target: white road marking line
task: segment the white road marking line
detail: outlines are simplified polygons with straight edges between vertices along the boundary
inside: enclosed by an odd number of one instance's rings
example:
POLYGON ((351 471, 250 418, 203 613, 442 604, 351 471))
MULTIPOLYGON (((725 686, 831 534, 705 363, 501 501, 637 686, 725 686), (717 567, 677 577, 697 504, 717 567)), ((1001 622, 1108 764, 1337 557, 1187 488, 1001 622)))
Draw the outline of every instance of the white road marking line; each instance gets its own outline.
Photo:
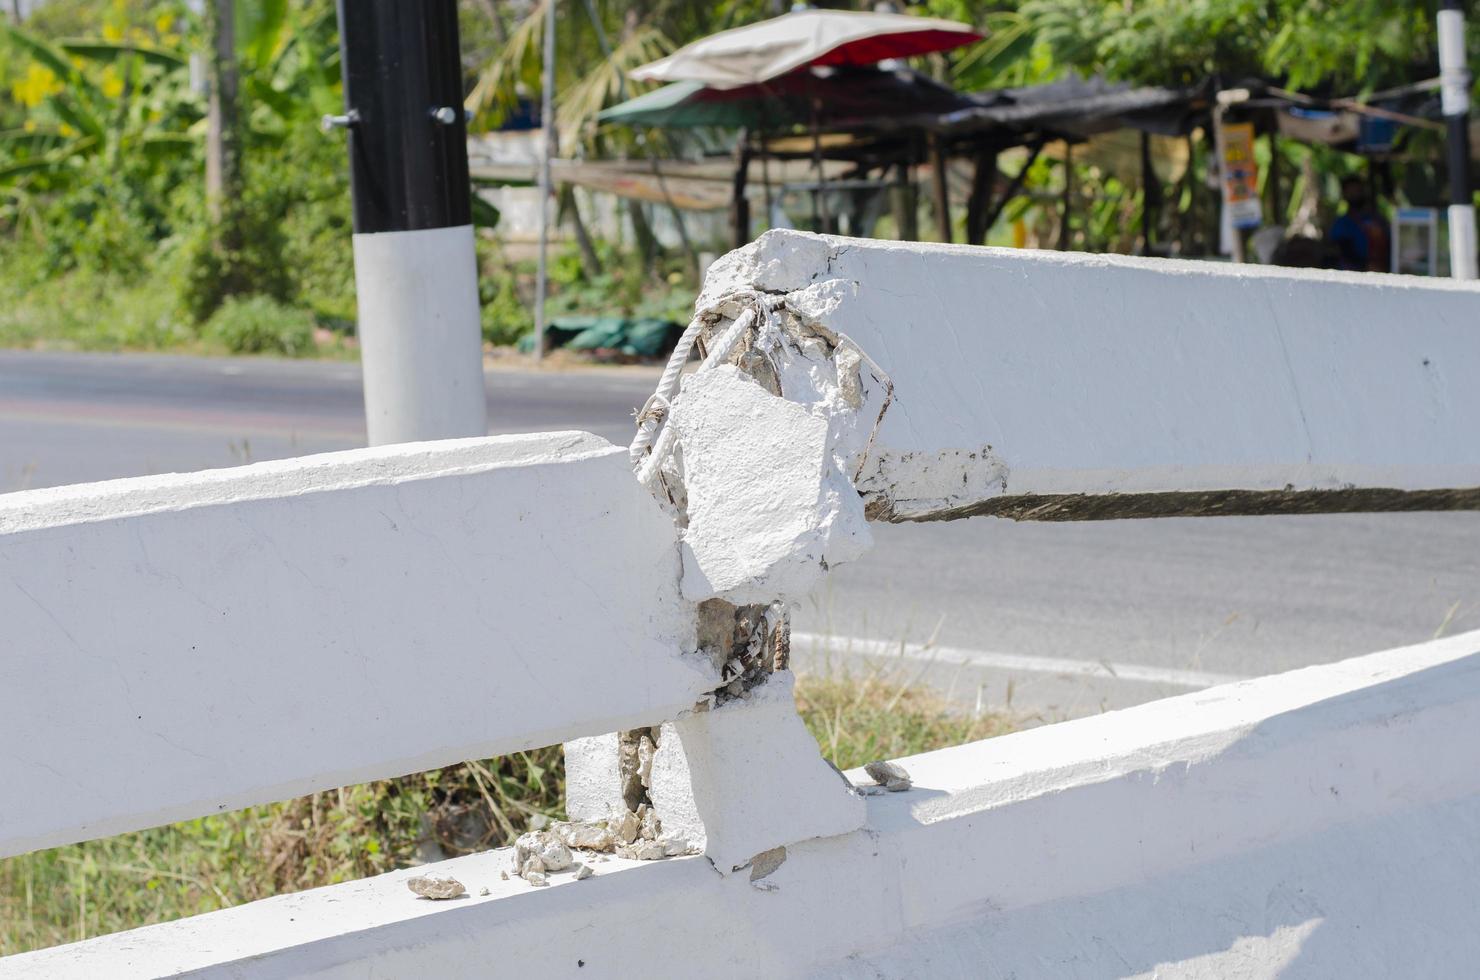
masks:
POLYGON ((792 633, 792 649, 807 647, 820 651, 884 657, 891 656, 912 660, 1061 675, 1086 676, 1169 685, 1191 689, 1201 689, 1250 679, 1245 676, 1101 661, 1022 655, 944 646, 928 646, 864 638, 835 636, 806 633, 792 633))

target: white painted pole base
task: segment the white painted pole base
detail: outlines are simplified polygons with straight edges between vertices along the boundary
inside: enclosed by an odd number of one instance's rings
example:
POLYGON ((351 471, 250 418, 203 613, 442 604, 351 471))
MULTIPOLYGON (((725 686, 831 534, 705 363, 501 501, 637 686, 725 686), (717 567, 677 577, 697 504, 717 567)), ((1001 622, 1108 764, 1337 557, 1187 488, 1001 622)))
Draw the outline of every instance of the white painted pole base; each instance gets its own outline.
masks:
POLYGON ((473 226, 467 226, 353 235, 353 241, 368 440, 373 445, 486 435, 487 427, 473 226))
POLYGON ((1448 209, 1449 239, 1452 278, 1462 280, 1474 280, 1480 277, 1477 267, 1476 213, 1473 205, 1450 205, 1448 209))

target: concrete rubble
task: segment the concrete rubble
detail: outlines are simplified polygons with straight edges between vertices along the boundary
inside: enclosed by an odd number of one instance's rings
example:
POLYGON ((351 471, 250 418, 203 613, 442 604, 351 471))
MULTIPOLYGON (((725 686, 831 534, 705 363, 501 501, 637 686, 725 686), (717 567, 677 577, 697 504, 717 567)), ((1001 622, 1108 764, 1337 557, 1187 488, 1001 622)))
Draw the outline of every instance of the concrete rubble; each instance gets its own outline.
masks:
POLYGON ((529 872, 556 872, 565 870, 573 864, 572 852, 554 831, 544 830, 525 833, 515 840, 515 864, 520 874, 525 876, 529 872))
POLYGON ((547 884, 549 875, 573 870, 578 881, 595 874, 590 864, 606 860, 608 854, 631 860, 652 860, 699 853, 699 849, 683 837, 663 834, 661 820, 649 803, 641 803, 636 811, 614 808, 607 818, 599 821, 581 820, 553 823, 546 829, 526 833, 517 838, 513 851, 513 874, 535 885, 547 884))
POLYGON ((630 810, 622 809, 619 813, 614 813, 608 824, 611 829, 615 844, 627 845, 633 843, 637 838, 641 829, 640 818, 630 810))
POLYGON ((610 827, 602 824, 576 821, 557 824, 553 830, 566 846, 572 849, 599 851, 611 850, 615 841, 615 837, 610 827))
POLYGON ((889 792, 901 792, 909 790, 912 786, 912 781, 907 771, 901 766, 896 763, 881 760, 866 764, 865 771, 877 784, 889 792))
POLYGON ((412 877, 407 880, 407 886, 412 892, 421 897, 433 900, 444 900, 453 899, 466 894, 466 889, 462 883, 452 876, 439 873, 427 873, 412 877))

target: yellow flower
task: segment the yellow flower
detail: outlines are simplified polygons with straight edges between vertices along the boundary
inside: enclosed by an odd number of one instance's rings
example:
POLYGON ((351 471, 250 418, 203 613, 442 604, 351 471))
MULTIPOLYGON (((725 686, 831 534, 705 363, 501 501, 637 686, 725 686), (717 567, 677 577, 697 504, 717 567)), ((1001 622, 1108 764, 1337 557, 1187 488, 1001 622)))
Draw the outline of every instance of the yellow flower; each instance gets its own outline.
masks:
POLYGON ((38 126, 35 120, 29 118, 24 121, 23 126, 24 131, 28 133, 33 133, 37 130, 38 126))
POLYGON ((160 35, 166 35, 170 30, 174 23, 174 16, 169 13, 162 13, 156 20, 154 25, 156 33, 160 35))
POLYGON ((71 138, 79 135, 79 130, 64 122, 58 126, 58 131, 63 137, 71 138))
POLYGON ((12 85, 12 93, 16 101, 29 108, 33 108, 38 105, 50 95, 62 90, 63 86, 55 73, 45 66, 34 62, 29 65, 25 76, 12 85))
POLYGON ((107 99, 116 99, 122 94, 124 87, 123 79, 116 70, 114 66, 110 64, 105 67, 102 73, 101 90, 107 99))
POLYGON ((114 24, 109 23, 103 26, 102 33, 105 40, 111 42, 118 42, 122 40, 124 36, 123 29, 114 24))

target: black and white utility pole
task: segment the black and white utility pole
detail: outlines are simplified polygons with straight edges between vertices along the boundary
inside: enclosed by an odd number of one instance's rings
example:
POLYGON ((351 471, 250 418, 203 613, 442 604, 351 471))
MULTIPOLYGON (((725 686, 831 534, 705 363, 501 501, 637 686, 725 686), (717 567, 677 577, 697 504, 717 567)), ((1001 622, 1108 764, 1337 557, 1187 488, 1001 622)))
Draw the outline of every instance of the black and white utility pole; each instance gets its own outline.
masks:
POLYGON ((1455 279, 1473 280, 1477 278, 1476 235, 1476 220, 1470 176, 1469 125, 1469 94, 1471 80, 1467 61, 1464 15, 1460 0, 1442 0, 1437 23, 1441 86, 1442 112, 1446 120, 1450 201, 1448 214, 1451 273, 1455 279))
POLYGON ((368 438, 371 445, 481 435, 487 430, 479 306, 456 0, 337 0, 345 115, 324 118, 325 128, 344 127, 348 132, 354 223, 353 245, 368 438))

